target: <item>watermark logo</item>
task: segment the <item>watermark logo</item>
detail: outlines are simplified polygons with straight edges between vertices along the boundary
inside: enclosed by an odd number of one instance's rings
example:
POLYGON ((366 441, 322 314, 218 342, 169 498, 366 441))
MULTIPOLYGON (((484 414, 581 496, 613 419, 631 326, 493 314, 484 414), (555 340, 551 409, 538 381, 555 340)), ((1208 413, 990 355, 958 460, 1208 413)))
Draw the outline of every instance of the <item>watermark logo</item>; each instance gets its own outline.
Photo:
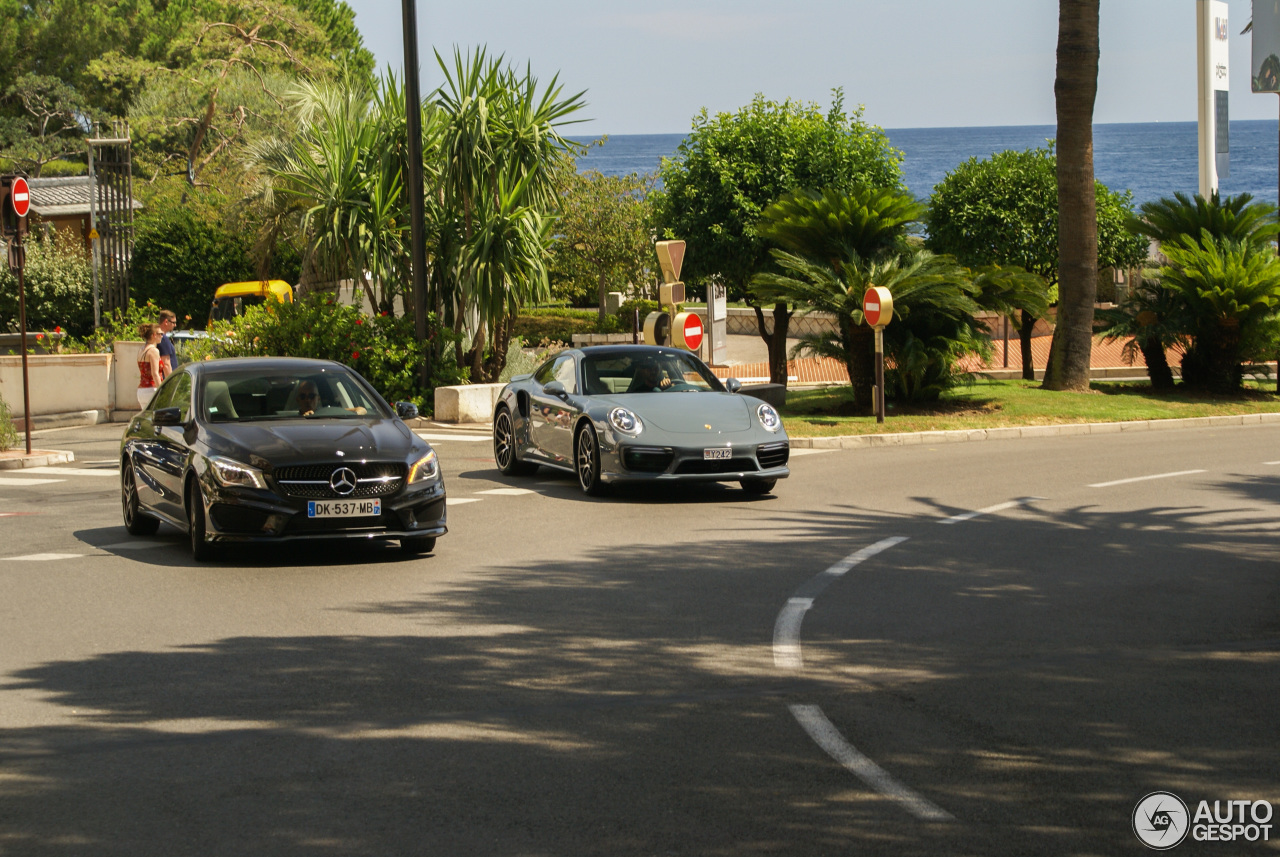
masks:
POLYGON ((1132 817, 1132 827, 1135 834, 1144 845, 1155 850, 1169 850, 1180 844, 1186 837, 1189 831, 1189 815, 1187 806, 1180 798, 1170 792, 1159 791, 1148 794, 1140 800, 1134 809, 1132 817))

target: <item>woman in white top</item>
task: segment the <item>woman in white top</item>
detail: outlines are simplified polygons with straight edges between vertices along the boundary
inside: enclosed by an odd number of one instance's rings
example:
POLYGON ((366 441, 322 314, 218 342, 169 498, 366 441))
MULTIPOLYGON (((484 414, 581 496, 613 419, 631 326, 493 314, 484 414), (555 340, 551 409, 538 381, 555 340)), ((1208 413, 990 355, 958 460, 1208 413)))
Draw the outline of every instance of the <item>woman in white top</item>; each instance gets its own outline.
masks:
POLYGON ((140 408, 146 410, 157 389, 168 373, 166 372, 167 362, 161 358, 158 347, 163 335, 159 324, 152 323, 140 325, 139 332, 145 342, 138 356, 138 362, 140 381, 137 391, 140 408))

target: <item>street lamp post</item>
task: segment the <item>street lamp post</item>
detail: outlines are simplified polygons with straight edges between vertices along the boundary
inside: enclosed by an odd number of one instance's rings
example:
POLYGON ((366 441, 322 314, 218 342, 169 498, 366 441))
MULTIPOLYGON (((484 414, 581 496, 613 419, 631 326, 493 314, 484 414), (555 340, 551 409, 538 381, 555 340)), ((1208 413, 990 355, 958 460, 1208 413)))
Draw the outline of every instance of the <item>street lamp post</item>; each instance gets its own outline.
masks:
POLYGON ((402 0, 402 4, 407 133, 408 185, 410 212, 411 250, 410 254, 416 338, 426 357, 421 368, 420 381, 424 387, 429 383, 432 372, 430 355, 427 351, 427 292, 425 238, 422 135, 416 15, 416 0, 402 0))

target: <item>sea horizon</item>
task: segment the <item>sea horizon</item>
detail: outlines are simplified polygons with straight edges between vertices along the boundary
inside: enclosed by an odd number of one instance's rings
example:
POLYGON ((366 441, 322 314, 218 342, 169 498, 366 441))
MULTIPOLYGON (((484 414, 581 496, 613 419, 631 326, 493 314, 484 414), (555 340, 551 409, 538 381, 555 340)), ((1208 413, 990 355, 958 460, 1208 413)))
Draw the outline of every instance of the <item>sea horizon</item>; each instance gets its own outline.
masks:
MULTIPOLYGON (((1098 123, 1094 124, 1095 177, 1114 191, 1131 191, 1135 206, 1180 192, 1194 195, 1198 190, 1197 122, 1192 120, 1127 123, 1098 123)), ((936 184, 952 169, 973 157, 986 158, 1001 150, 1039 148, 1056 135, 1056 125, 998 125, 994 126, 950 126, 883 129, 891 145, 903 153, 901 166, 906 187, 919 198, 927 198, 936 184)), ((1277 174, 1280 136, 1276 119, 1232 120, 1229 127, 1230 171, 1219 182, 1222 195, 1250 193, 1257 199, 1275 204, 1279 198, 1277 174)), ((596 170, 609 175, 656 173, 663 157, 672 157, 687 132, 570 137, 576 142, 589 143, 605 138, 604 145, 592 146, 579 160, 579 170, 596 170)))

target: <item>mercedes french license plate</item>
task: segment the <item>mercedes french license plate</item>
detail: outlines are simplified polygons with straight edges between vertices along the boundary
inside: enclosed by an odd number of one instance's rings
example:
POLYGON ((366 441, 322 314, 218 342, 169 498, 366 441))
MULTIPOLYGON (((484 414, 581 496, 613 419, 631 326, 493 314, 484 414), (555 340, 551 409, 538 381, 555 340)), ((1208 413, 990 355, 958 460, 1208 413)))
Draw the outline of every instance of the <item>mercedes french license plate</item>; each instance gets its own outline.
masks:
POLYGON ((370 500, 312 501, 308 501, 308 518, 337 518, 371 516, 381 515, 381 499, 372 499, 370 500))
POLYGON ((732 458, 732 449, 728 448, 704 448, 704 460, 727 460, 732 458))

